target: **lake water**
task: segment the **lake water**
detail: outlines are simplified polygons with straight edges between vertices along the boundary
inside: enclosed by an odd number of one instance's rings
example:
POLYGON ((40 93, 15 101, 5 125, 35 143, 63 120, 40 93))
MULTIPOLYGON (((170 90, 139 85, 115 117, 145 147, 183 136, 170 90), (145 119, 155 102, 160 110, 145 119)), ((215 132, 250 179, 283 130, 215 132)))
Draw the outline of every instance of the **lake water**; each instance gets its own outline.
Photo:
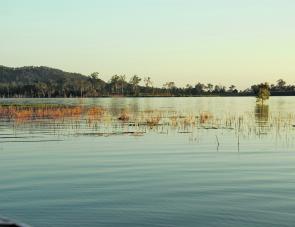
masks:
POLYGON ((272 97, 265 106, 256 103, 254 98, 248 97, 199 97, 197 98, 111 98, 79 99, 0 99, 1 104, 35 105, 40 103, 66 105, 84 108, 101 107, 105 112, 97 119, 88 119, 86 115, 81 114, 78 118, 28 119, 20 121, 1 116, 0 125, 0 215, 23 222, 35 227, 72 226, 212 226, 295 226, 295 97, 272 97), (126 119, 120 120, 122 114, 127 115, 126 119))

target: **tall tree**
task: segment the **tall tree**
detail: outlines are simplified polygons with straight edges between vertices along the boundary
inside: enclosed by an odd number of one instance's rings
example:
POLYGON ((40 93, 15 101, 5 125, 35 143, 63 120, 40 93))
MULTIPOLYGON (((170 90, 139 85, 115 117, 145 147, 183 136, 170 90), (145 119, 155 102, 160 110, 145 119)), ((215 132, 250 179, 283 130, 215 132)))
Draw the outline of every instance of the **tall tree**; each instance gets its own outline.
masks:
POLYGON ((263 83, 259 85, 259 90, 256 97, 257 97, 258 101, 261 101, 262 103, 263 104, 265 100, 268 100, 270 96, 270 88, 268 84, 269 83, 263 83))
POLYGON ((171 81, 170 82, 166 82, 163 86, 164 86, 164 89, 165 87, 171 96, 173 91, 176 87, 175 84, 175 82, 171 81))
POLYGON ((203 93, 205 86, 205 85, 199 82, 195 85, 195 94, 197 95, 201 95, 203 93))
POLYGON ((99 73, 97 72, 93 72, 90 76, 89 80, 92 86, 92 89, 96 90, 97 88, 97 87, 99 80, 99 73))
POLYGON ((130 83, 132 86, 134 95, 136 95, 137 97, 138 93, 138 86, 142 79, 138 76, 136 75, 135 74, 132 78, 131 76, 130 83))
POLYGON ((153 84, 150 77, 145 77, 144 80, 145 86, 148 88, 152 86, 153 84))
POLYGON ((235 85, 232 85, 230 86, 228 91, 231 93, 233 93, 235 91, 236 87, 235 85))
POLYGON ((117 93, 118 91, 119 86, 120 82, 120 77, 118 75, 114 75, 114 77, 113 75, 110 81, 111 87, 113 92, 117 93))
POLYGON ((207 91, 211 93, 213 91, 213 87, 215 87, 210 83, 208 83, 206 87, 207 91))
POLYGON ((36 87, 38 91, 38 97, 46 97, 46 95, 48 88, 46 83, 41 82, 37 82, 36 87))
POLYGON ((277 87, 280 89, 278 90, 283 90, 285 87, 286 83, 283 79, 279 79, 277 82, 277 87))
POLYGON ((172 89, 176 87, 175 84, 175 82, 171 81, 170 82, 166 82, 164 85, 166 88, 171 90, 172 89))
POLYGON ((121 90, 121 94, 124 95, 124 89, 126 82, 126 76, 124 75, 120 75, 119 77, 119 81, 118 81, 120 84, 121 90))

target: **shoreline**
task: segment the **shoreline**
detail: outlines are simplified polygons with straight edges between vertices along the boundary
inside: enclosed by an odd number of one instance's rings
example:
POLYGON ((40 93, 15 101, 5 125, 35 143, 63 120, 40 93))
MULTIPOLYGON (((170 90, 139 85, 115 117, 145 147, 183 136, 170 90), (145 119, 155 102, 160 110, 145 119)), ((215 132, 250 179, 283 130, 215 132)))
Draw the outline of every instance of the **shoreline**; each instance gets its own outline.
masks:
MULTIPOLYGON (((93 98, 91 99, 100 98, 204 98, 202 97, 207 98, 225 97, 229 97, 233 98, 240 97, 251 97, 256 98, 256 96, 254 95, 200 95, 196 96, 96 96, 90 97, 92 96, 82 97, 1 97, 0 100, 3 99, 82 99, 93 98)), ((295 97, 295 95, 272 95, 269 97, 295 97)))

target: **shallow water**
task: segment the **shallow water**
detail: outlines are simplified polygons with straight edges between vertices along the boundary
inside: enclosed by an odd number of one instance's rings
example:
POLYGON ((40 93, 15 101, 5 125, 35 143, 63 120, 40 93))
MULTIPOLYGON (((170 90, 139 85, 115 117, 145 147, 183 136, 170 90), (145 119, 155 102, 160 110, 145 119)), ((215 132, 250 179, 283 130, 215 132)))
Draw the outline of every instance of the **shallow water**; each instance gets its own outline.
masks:
POLYGON ((254 98, 247 97, 223 98, 199 98, 113 98, 89 99, 2 99, 0 103, 24 103, 28 104, 41 103, 66 104, 84 106, 100 106, 108 110, 108 116, 102 119, 94 126, 83 119, 55 121, 48 119, 17 124, 6 119, 0 120, 0 214, 35 226, 200 226, 293 226, 295 221, 295 143, 295 120, 295 97, 272 97, 267 106, 262 107, 256 104, 254 98), (139 122, 147 115, 160 113, 161 117, 160 125, 131 124, 117 120, 123 110, 127 110, 130 115, 139 122), (190 124, 182 123, 187 116, 193 116, 197 120, 190 124), (209 113, 213 117, 206 122, 200 120, 203 113, 209 113), (177 124, 171 124, 171 117, 177 117, 177 124))

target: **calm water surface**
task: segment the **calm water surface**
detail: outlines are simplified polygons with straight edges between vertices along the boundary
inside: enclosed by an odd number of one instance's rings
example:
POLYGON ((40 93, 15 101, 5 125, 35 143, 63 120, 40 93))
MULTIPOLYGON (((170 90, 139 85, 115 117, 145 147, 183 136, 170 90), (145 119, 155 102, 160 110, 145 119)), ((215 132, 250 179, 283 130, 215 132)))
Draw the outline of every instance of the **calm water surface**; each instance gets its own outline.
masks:
POLYGON ((34 104, 39 103, 76 105, 85 107, 100 106, 107 110, 108 116, 93 125, 83 119, 57 121, 49 120, 17 123, 4 119, 0 120, 0 215, 15 219, 37 227, 68 226, 242 226, 295 226, 295 97, 272 97, 266 106, 256 105, 255 98, 235 98, 124 98, 82 99, 1 99, 0 104, 34 104), (140 124, 155 115, 162 117, 158 125, 140 124), (117 119, 123 111, 127 111, 131 118, 128 122, 121 122, 117 119), (188 124, 187 119, 193 119, 188 124))

